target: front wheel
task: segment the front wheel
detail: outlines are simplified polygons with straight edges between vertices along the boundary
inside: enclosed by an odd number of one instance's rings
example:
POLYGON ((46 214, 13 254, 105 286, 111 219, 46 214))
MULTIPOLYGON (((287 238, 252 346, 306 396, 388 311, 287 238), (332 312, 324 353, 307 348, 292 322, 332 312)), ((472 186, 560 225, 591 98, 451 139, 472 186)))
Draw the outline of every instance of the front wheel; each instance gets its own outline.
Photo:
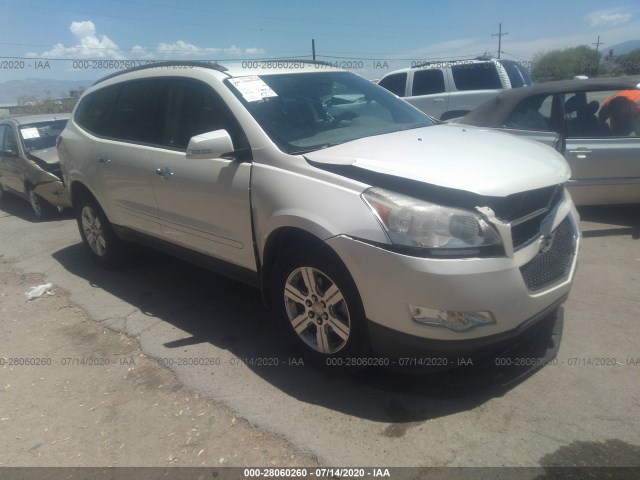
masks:
POLYGON ((99 265, 105 267, 113 267, 118 265, 122 262, 124 249, 123 243, 116 235, 111 225, 106 216, 96 201, 91 198, 86 198, 81 200, 76 209, 76 218, 82 239, 84 244, 94 261, 99 265))
POLYGON ((28 191, 29 202, 31 206, 33 213, 37 220, 42 220, 47 218, 52 215, 55 208, 51 205, 39 195, 35 193, 33 189, 29 188, 28 191))
POLYGON ((270 302, 271 308, 289 339, 305 358, 314 365, 323 368, 336 367, 340 370, 352 372, 360 369, 365 362, 359 361, 369 350, 364 309, 355 285, 345 266, 334 255, 295 251, 284 251, 277 260, 274 270, 270 302))

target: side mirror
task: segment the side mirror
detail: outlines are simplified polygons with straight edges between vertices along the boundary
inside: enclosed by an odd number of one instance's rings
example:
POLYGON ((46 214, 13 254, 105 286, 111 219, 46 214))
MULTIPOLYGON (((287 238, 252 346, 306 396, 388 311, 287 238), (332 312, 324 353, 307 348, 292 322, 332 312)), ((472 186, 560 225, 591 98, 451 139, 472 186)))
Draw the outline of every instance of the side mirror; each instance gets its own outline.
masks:
POLYGON ((207 159, 220 158, 224 154, 233 151, 234 147, 230 136, 226 130, 218 130, 194 136, 190 140, 187 148, 186 159, 207 159))
POLYGON ((0 156, 3 157, 9 157, 14 158, 18 157, 18 153, 16 151, 8 150, 0 150, 0 156))

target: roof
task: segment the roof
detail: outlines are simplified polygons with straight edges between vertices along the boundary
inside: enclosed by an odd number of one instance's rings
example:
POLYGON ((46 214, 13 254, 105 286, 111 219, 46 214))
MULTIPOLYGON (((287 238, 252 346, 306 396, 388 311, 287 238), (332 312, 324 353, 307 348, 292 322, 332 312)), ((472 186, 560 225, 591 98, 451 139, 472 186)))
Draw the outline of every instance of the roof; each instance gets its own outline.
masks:
POLYGON ((299 59, 281 59, 279 60, 258 60, 248 61, 223 65, 217 62, 207 61, 172 61, 152 62, 112 73, 96 81, 93 85, 96 85, 107 80, 129 73, 138 71, 155 69, 169 71, 186 67, 190 68, 199 68, 213 70, 223 73, 229 77, 234 77, 254 75, 275 74, 298 72, 318 72, 334 70, 342 70, 335 68, 328 63, 319 61, 314 61, 299 59))
POLYGON ((495 127, 500 126, 508 114, 524 99, 537 95, 547 95, 572 92, 640 89, 640 76, 624 76, 622 77, 596 78, 576 80, 565 80, 537 83, 529 86, 506 90, 478 107, 462 118, 457 123, 480 126, 495 127))
POLYGON ((18 125, 22 125, 34 123, 51 121, 60 120, 68 120, 72 114, 69 113, 59 113, 55 114, 48 114, 28 115, 16 116, 6 119, 12 121, 18 125))

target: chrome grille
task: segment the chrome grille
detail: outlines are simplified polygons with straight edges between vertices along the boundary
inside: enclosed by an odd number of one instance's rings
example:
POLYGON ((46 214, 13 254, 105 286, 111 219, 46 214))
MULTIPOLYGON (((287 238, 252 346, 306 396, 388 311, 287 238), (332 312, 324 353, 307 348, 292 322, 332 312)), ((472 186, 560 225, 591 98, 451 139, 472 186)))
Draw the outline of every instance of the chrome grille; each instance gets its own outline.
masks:
POLYGON ((518 250, 529 244, 530 242, 539 237, 541 225, 548 212, 554 208, 561 200, 563 191, 562 186, 556 186, 524 193, 519 199, 519 203, 511 213, 510 218, 512 238, 514 250, 518 250))
POLYGON ((533 259, 526 264, 520 267, 521 274, 528 289, 532 291, 537 291, 559 280, 567 275, 571 266, 573 255, 575 251, 577 235, 568 215, 553 232, 545 239, 539 252, 533 259))

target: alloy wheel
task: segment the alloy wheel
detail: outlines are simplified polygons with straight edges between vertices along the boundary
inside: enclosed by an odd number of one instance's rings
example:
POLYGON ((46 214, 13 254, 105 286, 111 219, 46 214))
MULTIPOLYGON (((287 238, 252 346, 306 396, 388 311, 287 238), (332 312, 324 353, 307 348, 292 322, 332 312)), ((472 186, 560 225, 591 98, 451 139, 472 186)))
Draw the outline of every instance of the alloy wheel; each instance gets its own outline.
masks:
POLYGON ((89 246, 94 253, 100 257, 105 255, 107 248, 107 244, 105 235, 102 224, 99 217, 96 213, 94 209, 89 206, 84 206, 81 215, 82 228, 86 239, 89 246))
POLYGON ((348 342, 351 331, 351 321, 348 306, 342 293, 336 284, 325 274, 320 270, 310 267, 298 267, 291 272, 286 281, 284 291, 285 310, 292 329, 305 344, 317 352, 325 354, 333 354, 341 350, 348 342))

